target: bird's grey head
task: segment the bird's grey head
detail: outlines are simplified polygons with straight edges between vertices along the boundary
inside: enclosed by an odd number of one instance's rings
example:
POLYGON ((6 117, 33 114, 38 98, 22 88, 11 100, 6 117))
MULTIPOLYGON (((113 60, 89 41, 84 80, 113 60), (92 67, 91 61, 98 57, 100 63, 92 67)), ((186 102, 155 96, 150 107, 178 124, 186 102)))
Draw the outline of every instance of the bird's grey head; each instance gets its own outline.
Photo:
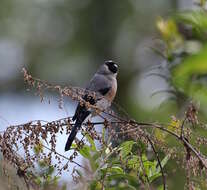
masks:
POLYGON ((109 61, 105 61, 103 65, 99 68, 98 72, 99 74, 110 75, 114 75, 116 76, 118 72, 118 67, 116 63, 114 61, 110 60, 109 61))

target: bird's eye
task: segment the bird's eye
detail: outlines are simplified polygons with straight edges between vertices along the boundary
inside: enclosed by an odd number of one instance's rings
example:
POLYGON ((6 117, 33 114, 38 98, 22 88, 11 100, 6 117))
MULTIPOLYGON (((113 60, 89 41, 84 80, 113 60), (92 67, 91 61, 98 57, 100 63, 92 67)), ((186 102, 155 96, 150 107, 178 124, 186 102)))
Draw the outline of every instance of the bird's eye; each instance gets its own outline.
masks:
POLYGON ((116 63, 110 60, 111 61, 106 61, 105 63, 108 67, 109 70, 113 73, 117 73, 118 71, 118 67, 116 63))

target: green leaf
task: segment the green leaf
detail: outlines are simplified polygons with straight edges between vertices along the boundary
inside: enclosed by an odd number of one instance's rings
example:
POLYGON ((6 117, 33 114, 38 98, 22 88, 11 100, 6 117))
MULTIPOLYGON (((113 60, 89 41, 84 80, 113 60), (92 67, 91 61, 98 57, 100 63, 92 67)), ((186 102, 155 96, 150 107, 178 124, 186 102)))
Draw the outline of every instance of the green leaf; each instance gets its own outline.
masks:
POLYGON ((55 176, 53 179, 54 184, 56 184, 57 185, 60 178, 60 176, 55 176))
POLYGON ((93 183, 90 184, 90 190, 101 190, 101 183, 98 181, 95 180, 91 182, 93 183))
POLYGON ((125 157, 131 153, 133 145, 136 144, 134 141, 125 141, 125 142, 121 144, 120 148, 122 157, 124 158, 125 157))
POLYGON ((40 143, 35 145, 33 149, 35 154, 38 155, 43 152, 43 145, 41 141, 40 143))
POLYGON ((157 173, 156 170, 156 162, 146 161, 143 163, 145 171, 148 177, 150 177, 156 174, 157 173))
MULTIPOLYGON (((149 176, 148 175, 150 182, 151 182, 161 176, 161 170, 157 162, 158 161, 151 162, 154 164, 152 164, 150 169, 149 176)), ((168 154, 168 156, 167 154, 161 162, 161 166, 164 167, 170 158, 170 154, 168 154)))
POLYGON ((118 166, 114 166, 110 168, 110 172, 112 173, 123 174, 124 172, 122 168, 118 166))
POLYGON ((93 154, 92 158, 95 162, 97 160, 101 157, 101 153, 97 151, 97 152, 93 154))
POLYGON ((40 177, 38 177, 35 179, 35 183, 38 185, 40 185, 42 182, 40 177))
POLYGON ((201 108, 206 108, 207 104, 207 90, 206 83, 198 78, 206 75, 207 73, 207 66, 206 62, 207 58, 207 45, 205 45, 201 51, 198 54, 190 56, 183 60, 184 61, 180 64, 175 66, 172 71, 172 83, 174 87, 189 97, 195 100, 200 102, 201 108))
POLYGON ((74 143, 72 143, 71 148, 75 149, 76 147, 77 149, 77 145, 74 143))
POLYGON ((156 179, 161 176, 161 173, 155 173, 155 174, 149 177, 148 176, 150 183, 154 181, 156 179))
POLYGON ((47 160, 40 160, 38 163, 38 164, 40 168, 43 168, 49 165, 48 164, 46 161, 47 160))
POLYGON ((53 166, 49 166, 48 171, 47 173, 49 174, 47 175, 51 175, 54 171, 54 167, 53 166))
POLYGON ((87 134, 86 133, 86 137, 89 142, 91 146, 91 150, 95 152, 96 150, 97 152, 94 140, 87 134))
POLYGON ((167 154, 161 162, 161 166, 164 167, 167 163, 171 156, 171 154, 167 154))
POLYGON ((137 188, 139 185, 137 177, 127 174, 114 174, 107 176, 107 178, 109 181, 116 180, 128 180, 128 183, 133 186, 137 188))
POLYGON ((187 11, 176 14, 174 18, 178 22, 185 23, 183 24, 189 25, 193 28, 192 29, 194 37, 196 37, 200 39, 205 39, 207 38, 206 34, 207 30, 207 15, 206 11, 202 10, 198 11, 199 10, 195 10, 191 11, 187 11))
POLYGON ((90 151, 90 147, 88 145, 84 145, 79 151, 80 154, 85 158, 90 159, 91 158, 90 151))
POLYGON ((140 166, 140 160, 138 156, 134 155, 130 158, 129 157, 127 164, 128 168, 133 169, 138 169, 140 166))
POLYGON ((102 168, 101 171, 105 173, 106 175, 106 173, 115 174, 124 174, 124 172, 122 168, 118 166, 114 166, 112 167, 102 168))
POLYGON ((163 185, 160 185, 157 190, 164 190, 164 189, 163 185))
POLYGON ((50 183, 52 178, 51 175, 48 175, 46 178, 46 182, 49 184, 50 183))
POLYGON ((93 160, 93 158, 91 158, 90 161, 91 169, 94 171, 96 171, 100 164, 98 161, 93 160))

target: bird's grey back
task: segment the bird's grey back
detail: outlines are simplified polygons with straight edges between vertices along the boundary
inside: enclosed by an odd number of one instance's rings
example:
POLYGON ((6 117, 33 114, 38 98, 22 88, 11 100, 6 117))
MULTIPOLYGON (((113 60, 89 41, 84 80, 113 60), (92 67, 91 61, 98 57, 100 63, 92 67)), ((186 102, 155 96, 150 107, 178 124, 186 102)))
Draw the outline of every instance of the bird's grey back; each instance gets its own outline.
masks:
POLYGON ((86 89, 91 91, 98 92, 102 89, 106 88, 110 88, 112 84, 112 81, 110 80, 109 79, 107 76, 101 74, 97 74, 97 72, 92 79, 90 81, 86 88, 86 89))

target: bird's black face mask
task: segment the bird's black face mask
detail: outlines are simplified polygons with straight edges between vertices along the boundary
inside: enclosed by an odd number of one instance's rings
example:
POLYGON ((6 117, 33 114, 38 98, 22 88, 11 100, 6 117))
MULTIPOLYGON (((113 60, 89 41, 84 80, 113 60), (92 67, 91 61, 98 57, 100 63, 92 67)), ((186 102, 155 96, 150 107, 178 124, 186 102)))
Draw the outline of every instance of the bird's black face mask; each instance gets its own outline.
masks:
POLYGON ((118 68, 117 64, 112 61, 106 61, 105 63, 110 71, 115 74, 116 73, 118 72, 118 68))

